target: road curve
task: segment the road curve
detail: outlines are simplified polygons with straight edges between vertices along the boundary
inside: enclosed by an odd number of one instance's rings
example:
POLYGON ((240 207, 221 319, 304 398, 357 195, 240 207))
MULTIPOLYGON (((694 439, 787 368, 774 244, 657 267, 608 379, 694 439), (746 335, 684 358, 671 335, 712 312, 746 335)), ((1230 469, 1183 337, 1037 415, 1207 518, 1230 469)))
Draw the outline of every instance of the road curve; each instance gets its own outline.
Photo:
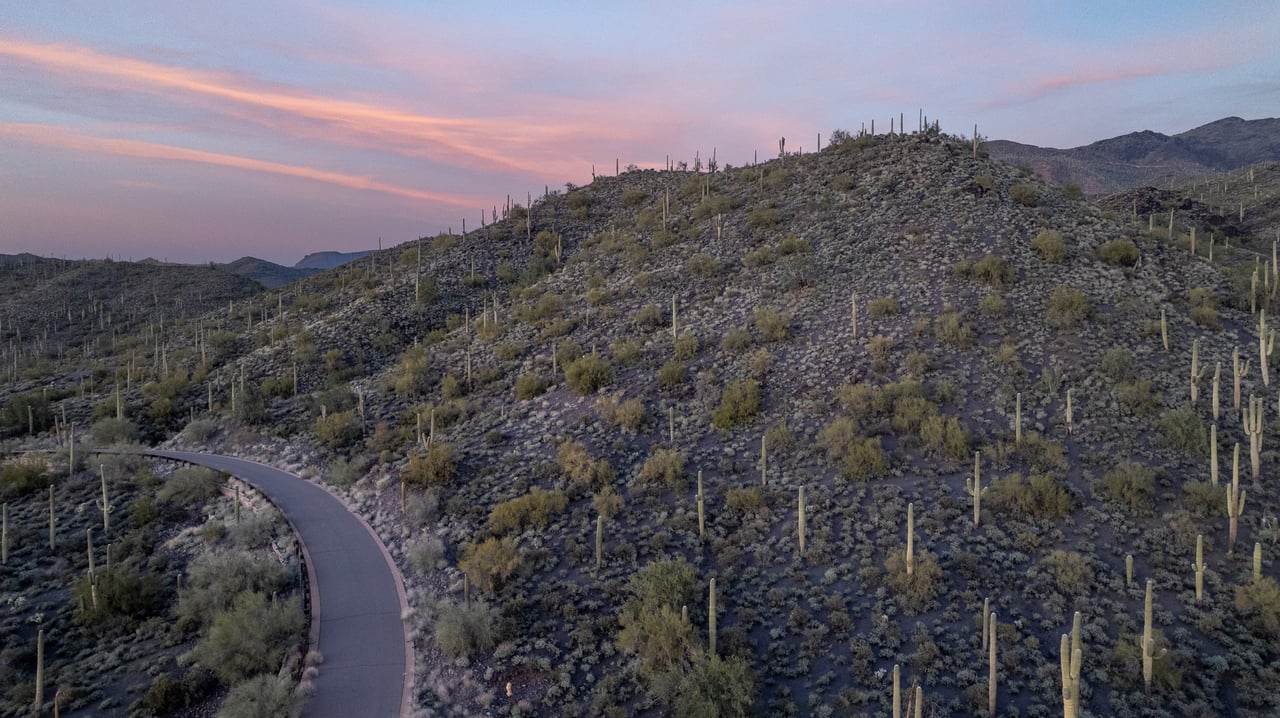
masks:
POLYGON ((369 526, 322 487, 286 472, 248 460, 220 455, 149 449, 145 455, 197 464, 234 475, 261 491, 290 521, 310 561, 313 622, 318 614, 318 649, 324 659, 314 680, 314 690, 302 713, 308 718, 394 717, 408 714, 412 687, 412 648, 402 616, 403 584, 388 554, 369 526))

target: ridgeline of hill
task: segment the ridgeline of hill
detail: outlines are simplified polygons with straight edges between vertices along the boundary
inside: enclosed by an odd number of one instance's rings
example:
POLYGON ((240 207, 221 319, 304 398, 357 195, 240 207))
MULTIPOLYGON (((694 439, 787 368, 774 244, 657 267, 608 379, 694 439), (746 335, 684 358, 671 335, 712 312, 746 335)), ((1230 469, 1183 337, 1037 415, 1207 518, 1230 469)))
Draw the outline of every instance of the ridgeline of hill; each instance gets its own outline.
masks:
MULTIPOLYGON (((887 715, 897 665, 904 694, 919 684, 928 715, 987 715, 988 627, 995 626, 996 713, 1052 716, 1064 711, 1060 642, 1081 614, 1080 715, 1271 715, 1279 708, 1280 610, 1276 415, 1274 354, 1259 356, 1258 309, 1272 326, 1280 282, 1272 257, 1277 165, 1264 165, 1168 191, 1138 190, 1093 205, 972 150, 963 140, 935 132, 841 139, 821 152, 708 171, 634 171, 551 194, 478 231, 413 241, 160 331, 138 342, 124 413, 149 434, 271 461, 327 481, 373 524, 406 576, 419 668, 415 706, 431 715, 887 715), (1243 512, 1229 522, 1233 446, 1239 444, 1243 512), (1146 585, 1153 589, 1150 643, 1142 642, 1146 585)), ((10 403, 40 384, 67 385, 76 370, 121 377, 132 354, 66 347, 59 362, 30 363, 32 336, 12 337, 7 321, 0 338, 19 347, 18 381, 4 385, 10 403)), ((59 402, 84 425, 115 404, 108 380, 59 402)))
POLYGON ((1280 161, 1280 118, 1249 120, 1230 116, 1173 136, 1150 131, 1135 132, 1070 149, 1045 148, 1004 140, 987 142, 986 147, 993 157, 1016 165, 1029 167, 1046 181, 1060 185, 1073 184, 1090 196, 1104 195, 1143 185, 1169 187, 1188 177, 1207 177, 1257 163, 1280 161))

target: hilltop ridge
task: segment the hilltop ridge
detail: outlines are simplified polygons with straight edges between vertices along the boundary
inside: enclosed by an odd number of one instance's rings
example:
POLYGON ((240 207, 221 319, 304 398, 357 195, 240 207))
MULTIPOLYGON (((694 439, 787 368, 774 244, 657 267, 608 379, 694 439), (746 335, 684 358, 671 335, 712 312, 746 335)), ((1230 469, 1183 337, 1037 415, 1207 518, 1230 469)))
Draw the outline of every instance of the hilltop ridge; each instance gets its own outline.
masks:
MULTIPOLYGON (((128 416, 181 445, 215 448, 288 465, 329 484, 370 521, 407 577, 419 673, 415 707, 439 715, 691 715, 710 704, 722 715, 887 714, 895 664, 937 715, 985 715, 987 659, 977 621, 998 614, 998 714, 1053 715, 1062 709, 1059 640, 1081 611, 1084 640, 1081 701, 1093 715, 1164 715, 1173 704, 1194 715, 1264 716, 1276 710, 1276 605, 1262 594, 1277 574, 1275 523, 1280 491, 1264 477, 1250 483, 1249 437, 1232 397, 1233 357, 1253 359, 1240 394, 1277 405, 1260 367, 1257 309, 1273 315, 1280 276, 1254 271, 1272 253, 1275 166, 1215 177, 1213 187, 1137 190, 1093 204, 936 130, 905 135, 842 137, 823 151, 708 171, 632 170, 504 208, 499 220, 465 234, 422 238, 208 312, 192 325, 166 325, 167 370, 147 358, 151 343, 138 344, 140 375, 124 393, 128 416), (1248 503, 1231 552, 1224 501, 1233 443, 1243 444, 1248 503), (1159 670, 1148 694, 1137 649, 1147 580, 1154 581, 1159 670), (1202 536, 1208 598, 1196 599, 1192 562, 1202 536), (1262 545, 1259 579, 1250 579, 1249 548, 1262 545), (1219 485, 1209 484, 1209 457, 1218 457, 1219 485), (975 467, 985 493, 967 494, 975 467)), ((64 398, 67 415, 91 422, 102 392, 64 398)), ((1268 407, 1259 465, 1275 466, 1274 413, 1268 407)), ((82 359, 117 376, 128 358, 102 351, 82 359)), ((53 378, 22 355, 20 391, 53 378)))

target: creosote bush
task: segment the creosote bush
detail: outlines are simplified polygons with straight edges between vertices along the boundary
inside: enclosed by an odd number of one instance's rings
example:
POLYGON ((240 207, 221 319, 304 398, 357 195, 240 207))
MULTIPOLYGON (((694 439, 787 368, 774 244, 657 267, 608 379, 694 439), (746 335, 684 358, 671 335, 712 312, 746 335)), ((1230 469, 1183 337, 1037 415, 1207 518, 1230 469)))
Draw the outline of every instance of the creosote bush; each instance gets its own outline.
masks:
POLYGON ((458 566, 476 586, 483 586, 491 592, 504 580, 520 569, 523 564, 515 539, 508 537, 490 537, 472 542, 466 546, 458 560, 458 566))
POLYGON ((757 416, 761 408, 761 388, 755 380, 732 381, 722 391, 720 404, 713 414, 712 423, 716 428, 731 429, 747 423, 757 416))
POLYGON ((1089 302, 1084 293, 1078 290, 1060 286, 1055 288, 1050 295, 1046 308, 1046 321, 1052 326, 1062 329, 1073 328, 1089 316, 1091 310, 1089 302))
POLYGON ((606 459, 595 460, 580 441, 569 439, 560 444, 556 459, 557 465, 563 474, 572 481, 589 486, 607 484, 613 480, 615 473, 606 459))
POLYGON ((1273 640, 1280 639, 1280 586, 1275 579, 1269 576, 1264 576, 1258 580, 1236 586, 1234 598, 1235 607, 1255 630, 1273 640))
POLYGON ((455 476, 457 469, 457 462, 453 445, 438 442, 433 444, 423 452, 418 452, 411 456, 404 476, 406 483, 413 486, 428 487, 446 486, 455 476))
POLYGON ((436 605, 435 637, 437 644, 446 655, 452 658, 467 658, 479 652, 488 652, 495 644, 494 625, 498 613, 483 600, 475 600, 468 603, 461 603, 446 601, 436 605))
POLYGON ((1146 466, 1128 461, 1124 461, 1104 476, 1100 484, 1101 491, 1108 499, 1117 503, 1132 513, 1148 514, 1154 507, 1154 485, 1155 471, 1146 466))
POLYGON ((662 448, 656 448, 646 461, 637 476, 638 480, 645 483, 655 483, 660 482, 673 489, 683 488, 686 482, 684 470, 686 458, 683 452, 662 448))
POLYGON ((1087 560, 1082 554, 1073 551, 1053 550, 1041 563, 1041 569, 1047 572, 1057 590, 1068 597, 1083 595, 1093 586, 1094 574, 1087 560))
POLYGON ((971 278, 985 283, 996 289, 1002 289, 1012 283, 1015 277, 1014 269, 1007 259, 999 255, 987 254, 980 260, 972 264, 970 271, 971 278))
POLYGON ((755 323, 763 342, 774 342, 783 341, 790 337, 789 319, 779 312, 773 309, 761 307, 755 310, 755 323))
POLYGON ((516 380, 515 387, 515 392, 516 398, 523 401, 535 398, 544 393, 548 387, 549 383, 544 377, 535 373, 527 372, 519 375, 516 380))
POLYGON ((613 369, 607 360, 594 354, 583 356, 568 364, 565 369, 566 377, 566 382, 571 390, 580 395, 590 394, 610 384, 613 379, 613 369))
POLYGON ((1111 240, 1099 246, 1097 252, 1100 259, 1109 264, 1122 267, 1130 267, 1137 261, 1139 254, 1137 247, 1131 239, 1121 237, 1111 240))
POLYGON ((1045 229, 1038 233, 1031 241, 1031 246, 1039 255, 1043 259, 1048 262, 1057 264, 1063 262, 1066 258, 1068 249, 1061 233, 1056 230, 1045 229))
POLYGON ((885 562, 886 573, 886 582, 895 592, 898 605, 906 615, 917 615, 925 610, 941 588, 942 572, 935 557, 929 552, 917 548, 914 553, 914 568, 909 575, 906 569, 905 549, 895 550, 885 562))
POLYGON ((1192 456, 1203 457, 1209 455, 1208 431, 1203 421, 1190 406, 1165 412, 1160 418, 1159 425, 1161 433, 1166 443, 1171 447, 1183 451, 1192 456))
POLYGON ((502 502, 493 508, 489 517, 489 529, 496 534, 517 533, 533 527, 539 528, 547 526, 553 517, 564 510, 568 501, 566 494, 559 490, 547 491, 535 486, 526 495, 502 502))
POLYGON ((596 404, 596 408, 602 420, 612 426, 620 428, 629 433, 634 434, 645 424, 647 417, 644 403, 639 399, 623 400, 620 395, 611 395, 600 398, 596 404))
POLYGON ((993 480, 983 503, 996 511, 1014 518, 1060 519, 1068 516, 1075 504, 1058 477, 1038 473, 1027 478, 1015 473, 993 480))

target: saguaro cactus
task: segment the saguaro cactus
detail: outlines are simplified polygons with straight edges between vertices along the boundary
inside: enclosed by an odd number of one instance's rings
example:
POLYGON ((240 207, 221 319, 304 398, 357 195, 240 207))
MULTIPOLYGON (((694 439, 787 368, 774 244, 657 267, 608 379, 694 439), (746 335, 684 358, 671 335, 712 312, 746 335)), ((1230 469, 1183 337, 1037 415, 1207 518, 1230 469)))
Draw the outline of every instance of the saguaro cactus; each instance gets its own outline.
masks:
POLYGON ((1211 401, 1213 421, 1216 422, 1220 419, 1220 386, 1221 362, 1215 362, 1212 384, 1211 401))
POLYGON ((1259 312, 1259 343, 1260 361, 1259 368, 1264 387, 1269 387, 1269 375, 1268 358, 1273 353, 1275 346, 1275 330, 1268 331, 1266 327, 1266 313, 1264 309, 1259 312))
POLYGON ((900 676, 900 666, 895 663, 893 667, 892 690, 892 714, 893 718, 901 718, 902 710, 900 676))
POLYGON ((905 558, 906 571, 908 575, 912 575, 914 570, 914 518, 913 503, 909 503, 907 515, 907 538, 905 558))
POLYGON ((1192 345, 1190 377, 1190 397, 1193 407, 1196 403, 1198 398, 1198 388, 1201 381, 1207 374, 1207 369, 1201 371, 1198 358, 1199 338, 1193 340, 1192 345))
POLYGON ((1239 486, 1238 472, 1234 472, 1232 485, 1227 488, 1226 504, 1229 521, 1229 553, 1233 552, 1238 532, 1238 520, 1244 509, 1246 498, 1246 491, 1239 486))
POLYGON ((1161 327, 1162 345, 1165 352, 1169 351, 1169 340, 1167 324, 1167 319, 1165 309, 1161 307, 1160 329, 1161 327))
POLYGON ((102 513, 104 534, 109 532, 109 517, 114 507, 109 503, 107 484, 105 476, 105 466, 100 464, 101 490, 102 499, 98 503, 102 513))
POLYGON ((1249 405, 1243 413, 1242 421, 1244 430, 1249 439, 1252 476, 1256 483, 1260 473, 1260 461, 1261 441, 1264 424, 1265 407, 1261 398, 1250 396, 1249 405))
POLYGON ((1238 347, 1233 347, 1232 359, 1233 365, 1233 410, 1238 413, 1241 409, 1241 399, 1242 395, 1241 386, 1242 380, 1248 373, 1250 366, 1250 360, 1246 359, 1242 364, 1240 360, 1238 347))
POLYGON ((1260 542, 1255 542, 1253 551, 1252 562, 1252 580, 1255 584, 1260 581, 1262 573, 1262 547, 1260 542))
POLYGON ((1074 417, 1072 399, 1072 390, 1069 388, 1066 392, 1066 410, 1065 414, 1066 418, 1066 429, 1069 436, 1073 434, 1074 426, 1074 417))
POLYGON ((597 571, 602 567, 603 557, 603 546, 604 518, 603 514, 598 514, 596 523, 595 544, 595 551, 596 567, 597 571))
POLYGON ((975 527, 980 524, 981 497, 988 490, 980 485, 980 452, 975 451, 974 456, 974 469, 972 478, 966 480, 966 490, 973 499, 973 522, 975 527))
POLYGON ((716 655, 716 637, 717 631, 716 626, 717 610, 716 587, 716 578, 711 578, 709 582, 708 625, 708 643, 709 651, 712 655, 716 655))
POLYGON ((699 469, 697 477, 697 495, 696 499, 699 531, 699 539, 705 539, 705 502, 702 477, 702 471, 699 469))
POLYGON ((798 524, 797 528, 798 536, 799 552, 802 556, 805 550, 806 530, 806 508, 804 490, 804 486, 798 487, 798 524))
POLYGON ((1020 445, 1022 436, 1021 395, 1021 391, 1015 394, 1015 418, 1014 422, 1015 440, 1015 444, 1020 445))
POLYGON ((996 716, 997 682, 997 630, 997 620, 995 612, 991 612, 989 616, 990 630, 990 639, 988 647, 989 678, 988 685, 988 715, 996 716))
POLYGON ((35 693, 33 705, 34 712, 37 716, 41 714, 43 706, 44 662, 44 630, 39 628, 37 636, 37 659, 35 683, 35 693))
POLYGON ((1067 634, 1062 634, 1060 639, 1062 694, 1063 700, 1064 718, 1078 718, 1080 683, 1080 676, 1082 661, 1082 650, 1078 645, 1074 645, 1071 637, 1067 634))
POLYGON ((1203 556, 1203 535, 1197 535, 1196 544, 1196 556, 1195 561, 1192 566, 1194 571, 1195 579, 1195 599, 1197 603, 1203 601, 1203 590, 1205 566, 1203 556))
POLYGON ((1155 642, 1153 634, 1153 580, 1147 579, 1144 606, 1144 626, 1142 640, 1142 664, 1145 693, 1150 694, 1153 673, 1153 667, 1155 656, 1155 642))
POLYGON ((851 293, 851 337, 855 339, 857 338, 857 304, 856 293, 851 293))
POLYGON ((1211 485, 1218 485, 1219 471, 1218 449, 1217 434, 1217 423, 1212 423, 1210 429, 1210 471, 1211 485))

